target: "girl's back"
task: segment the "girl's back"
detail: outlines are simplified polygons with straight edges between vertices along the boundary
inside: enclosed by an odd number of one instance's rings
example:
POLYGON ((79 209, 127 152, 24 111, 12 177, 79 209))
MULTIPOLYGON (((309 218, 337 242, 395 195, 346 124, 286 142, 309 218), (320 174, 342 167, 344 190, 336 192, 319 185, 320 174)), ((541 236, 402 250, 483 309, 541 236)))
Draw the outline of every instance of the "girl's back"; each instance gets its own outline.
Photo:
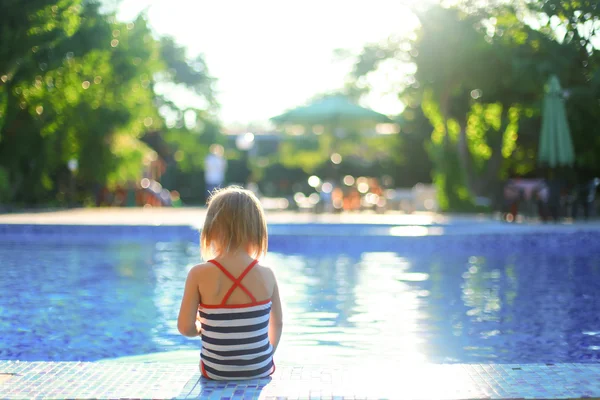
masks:
POLYGON ((199 290, 201 301, 198 308, 201 326, 202 349, 201 354, 201 369, 203 376, 213 379, 250 379, 268 376, 274 372, 273 354, 274 350, 268 336, 272 302, 271 298, 274 286, 267 275, 268 269, 257 267, 257 260, 253 260, 241 270, 239 260, 229 258, 231 269, 222 264, 223 260, 211 260, 206 264, 214 266, 203 266, 203 270, 213 277, 199 280, 199 290))
MULTIPOLYGON (((204 304, 220 304, 232 285, 232 279, 217 266, 210 261, 202 265, 202 270, 203 279, 199 283, 199 290, 204 304)), ((275 284, 274 275, 271 270, 257 263, 242 279, 243 286, 259 301, 270 299, 272 297, 275 284)), ((238 277, 242 274, 244 270, 253 260, 250 256, 241 260, 219 258, 217 262, 226 269, 231 276, 238 277)), ((242 305, 252 300, 246 292, 238 287, 237 289, 233 290, 228 299, 227 304, 234 305, 242 305)))
POLYGON ((203 377, 220 380, 251 379, 269 376, 275 369, 273 356, 280 339, 282 328, 282 311, 276 279, 271 269, 258 265, 258 261, 254 258, 266 253, 267 241, 266 224, 260 204, 252 193, 238 188, 229 188, 218 192, 211 198, 201 238, 203 254, 216 254, 215 258, 190 270, 186 283, 178 320, 178 329, 185 336, 202 336, 201 367, 203 377))

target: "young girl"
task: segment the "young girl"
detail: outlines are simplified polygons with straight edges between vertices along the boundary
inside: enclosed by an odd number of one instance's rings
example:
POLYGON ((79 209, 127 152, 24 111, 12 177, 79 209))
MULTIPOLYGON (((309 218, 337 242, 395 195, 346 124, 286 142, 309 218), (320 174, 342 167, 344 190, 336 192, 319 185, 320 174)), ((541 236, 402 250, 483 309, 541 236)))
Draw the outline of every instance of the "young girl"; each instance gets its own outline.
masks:
POLYGON ((271 375, 275 370, 273 355, 280 340, 282 329, 282 311, 276 278, 270 269, 258 264, 257 258, 267 253, 267 229, 263 211, 259 201, 251 192, 235 186, 213 192, 211 196, 204 226, 201 233, 201 248, 203 257, 212 256, 208 262, 193 267, 188 273, 178 319, 178 330, 182 335, 190 337, 201 336, 202 342, 200 369, 204 377, 217 380, 234 380, 260 378, 271 375))

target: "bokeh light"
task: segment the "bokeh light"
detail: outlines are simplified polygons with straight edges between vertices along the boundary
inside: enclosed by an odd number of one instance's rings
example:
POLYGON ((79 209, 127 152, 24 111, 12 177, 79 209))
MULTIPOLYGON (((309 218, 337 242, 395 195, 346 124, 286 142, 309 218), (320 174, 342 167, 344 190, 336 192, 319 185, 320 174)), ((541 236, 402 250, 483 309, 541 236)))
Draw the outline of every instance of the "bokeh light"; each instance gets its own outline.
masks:
POLYGON ((305 199, 306 198, 303 192, 298 192, 294 194, 294 201, 297 203, 302 203, 305 199))
POLYGON ((333 153, 330 158, 332 163, 337 165, 341 163, 342 161, 342 156, 338 153, 333 153))
POLYGON ((315 188, 319 186, 321 182, 321 179, 318 177, 314 175, 308 178, 308 183, 311 187, 315 188))
POLYGON ((320 200, 320 196, 316 193, 313 193, 309 195, 308 200, 310 204, 314 205, 318 204, 320 200))
POLYGON ((239 150, 243 151, 247 151, 251 149, 254 145, 254 134, 250 132, 246 132, 246 133, 239 135, 236 139, 236 146, 239 150))
POLYGON ((355 179, 354 177, 350 175, 346 175, 343 179, 343 183, 347 186, 351 186, 355 183, 355 179))

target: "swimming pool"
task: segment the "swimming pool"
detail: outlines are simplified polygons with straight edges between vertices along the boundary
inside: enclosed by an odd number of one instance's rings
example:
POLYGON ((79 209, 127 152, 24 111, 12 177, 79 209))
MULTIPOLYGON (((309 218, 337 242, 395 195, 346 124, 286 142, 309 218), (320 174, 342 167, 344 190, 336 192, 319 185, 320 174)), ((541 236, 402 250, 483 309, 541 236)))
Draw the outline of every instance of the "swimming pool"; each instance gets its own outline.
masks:
MULTIPOLYGON (((461 235, 414 237, 385 235, 380 227, 319 225, 271 227, 270 252, 264 262, 275 267, 284 300, 285 320, 284 334, 277 359, 287 362, 343 363, 352 360, 375 360, 446 363, 542 363, 599 362, 600 356, 600 240, 597 232, 461 235)), ((177 332, 176 320, 183 283, 189 268, 199 260, 196 232, 186 227, 119 228, 117 236, 107 227, 61 227, 59 234, 46 228, 5 228, 0 240, 0 360, 80 360, 91 361, 157 353, 185 354, 183 359, 197 361, 200 340, 184 338, 177 332), (11 229, 21 229, 17 234, 9 234, 11 229)))

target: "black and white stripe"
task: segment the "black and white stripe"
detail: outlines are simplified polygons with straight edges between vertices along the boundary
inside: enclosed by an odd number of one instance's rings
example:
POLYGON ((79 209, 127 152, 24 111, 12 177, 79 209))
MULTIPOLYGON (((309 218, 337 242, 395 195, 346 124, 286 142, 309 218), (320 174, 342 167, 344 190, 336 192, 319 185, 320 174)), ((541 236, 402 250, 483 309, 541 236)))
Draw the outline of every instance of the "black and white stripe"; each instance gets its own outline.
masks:
POLYGON ((200 316, 202 345, 201 360, 204 374, 210 379, 220 380, 251 379, 265 377, 271 374, 274 370, 273 357, 273 349, 268 339, 269 320, 271 308, 271 302, 254 306, 234 308, 207 308, 202 306, 199 310, 200 316))

